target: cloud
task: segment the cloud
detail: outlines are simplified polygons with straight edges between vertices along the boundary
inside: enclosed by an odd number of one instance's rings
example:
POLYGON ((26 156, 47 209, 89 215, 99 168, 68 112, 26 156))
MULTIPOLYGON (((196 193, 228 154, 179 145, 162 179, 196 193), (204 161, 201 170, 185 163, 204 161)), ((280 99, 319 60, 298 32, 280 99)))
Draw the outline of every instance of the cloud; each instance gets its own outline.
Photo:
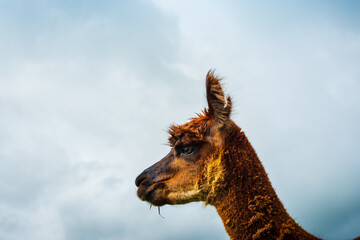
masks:
POLYGON ((75 3, 32 1, 3 1, 0 10, 0 115, 0 239, 196 239, 227 239, 221 220, 212 207, 203 208, 197 203, 177 207, 167 206, 161 209, 164 219, 157 215, 157 209, 149 209, 149 205, 137 199, 134 178, 145 168, 167 153, 165 129, 173 122, 182 123, 205 106, 204 75, 213 66, 225 77, 225 88, 233 97, 235 105, 234 119, 246 132, 262 160, 277 191, 288 210, 306 229, 330 239, 356 237, 360 210, 357 206, 360 196, 356 191, 359 169, 358 138, 360 75, 357 65, 360 59, 359 29, 354 12, 357 5, 316 4, 311 6, 303 3, 258 5, 230 2, 121 1, 108 1, 100 3, 79 0, 75 3))

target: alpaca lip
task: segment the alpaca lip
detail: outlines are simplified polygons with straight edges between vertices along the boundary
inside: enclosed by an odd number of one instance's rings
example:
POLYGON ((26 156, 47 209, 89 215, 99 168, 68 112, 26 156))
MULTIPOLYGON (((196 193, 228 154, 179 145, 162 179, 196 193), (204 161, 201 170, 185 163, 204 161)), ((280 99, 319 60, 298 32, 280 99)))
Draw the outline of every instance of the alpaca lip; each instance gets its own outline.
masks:
POLYGON ((142 185, 140 185, 140 186, 137 193, 138 197, 143 201, 146 201, 150 203, 155 206, 161 206, 165 204, 166 204, 166 200, 162 195, 164 194, 158 193, 157 192, 158 189, 164 189, 165 185, 165 184, 162 180, 161 182, 157 182, 153 184, 149 187, 145 187, 142 185))
POLYGON ((173 177, 168 177, 163 179, 157 180, 159 181, 152 182, 151 179, 147 179, 147 177, 145 176, 139 176, 136 180, 136 185, 137 187, 141 187, 141 186, 150 188, 152 186, 156 184, 165 182, 170 179, 173 177))
POLYGON ((153 182, 151 184, 151 181, 146 181, 146 180, 141 182, 139 188, 140 191, 140 188, 144 188, 144 191, 147 192, 153 191, 157 189, 162 186, 165 186, 165 182, 170 179, 172 178, 165 178, 167 179, 163 179, 159 181, 153 182))
POLYGON ((147 201, 151 203, 153 203, 150 201, 152 201, 154 196, 153 196, 155 191, 160 188, 160 189, 165 187, 165 182, 171 178, 167 178, 160 181, 155 182, 151 184, 149 184, 149 181, 145 181, 147 180, 141 182, 137 192, 138 197, 143 201, 147 201))

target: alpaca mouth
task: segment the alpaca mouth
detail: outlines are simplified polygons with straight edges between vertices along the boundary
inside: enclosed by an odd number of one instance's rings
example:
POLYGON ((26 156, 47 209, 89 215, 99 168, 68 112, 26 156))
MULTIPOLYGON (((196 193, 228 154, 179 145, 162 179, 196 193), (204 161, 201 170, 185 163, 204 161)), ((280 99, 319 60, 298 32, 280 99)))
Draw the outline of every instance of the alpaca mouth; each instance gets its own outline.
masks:
POLYGON ((165 196, 166 196, 166 192, 165 187, 166 189, 166 185, 163 180, 162 182, 157 182, 149 186, 148 186, 141 184, 138 189, 137 194, 139 198, 143 201, 146 201, 155 206, 162 206, 168 203, 168 202, 165 196))
POLYGON ((174 174, 167 174, 157 175, 157 176, 150 171, 145 169, 135 180, 135 184, 138 188, 137 195, 142 201, 146 201, 153 205, 157 206, 161 206, 169 203, 169 200, 167 199, 168 191, 169 193, 168 187, 166 184, 167 181, 173 178, 174 174))

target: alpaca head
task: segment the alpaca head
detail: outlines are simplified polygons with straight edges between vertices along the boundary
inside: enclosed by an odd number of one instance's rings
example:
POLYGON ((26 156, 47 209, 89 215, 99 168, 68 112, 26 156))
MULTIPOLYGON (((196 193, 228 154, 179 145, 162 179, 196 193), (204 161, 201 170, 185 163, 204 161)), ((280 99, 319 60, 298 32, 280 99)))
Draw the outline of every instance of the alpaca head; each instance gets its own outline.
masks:
POLYGON ((224 149, 224 139, 227 133, 232 126, 232 121, 230 120, 231 106, 231 98, 224 95, 219 78, 215 76, 213 71, 209 71, 206 78, 206 88, 208 107, 203 112, 184 125, 172 125, 169 130, 169 142, 171 149, 169 153, 162 159, 142 172, 137 178, 135 182, 138 187, 137 195, 142 200, 144 200, 156 206, 161 206, 165 204, 183 204, 195 201, 204 201, 208 203, 212 202, 216 193, 217 186, 220 186, 223 178, 222 156, 224 149))

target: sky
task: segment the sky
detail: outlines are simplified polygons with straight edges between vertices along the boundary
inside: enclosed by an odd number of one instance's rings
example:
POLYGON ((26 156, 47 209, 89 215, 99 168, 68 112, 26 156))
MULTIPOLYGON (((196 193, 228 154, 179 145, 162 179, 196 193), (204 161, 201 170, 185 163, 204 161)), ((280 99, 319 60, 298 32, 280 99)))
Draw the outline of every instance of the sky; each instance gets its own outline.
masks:
POLYGON ((193 1, 153 0, 105 1, 50 1, 0 0, 0 239, 16 240, 37 239, 71 240, 120 239, 229 239, 214 207, 196 203, 179 206, 163 206, 160 217, 156 209, 137 199, 134 180, 140 172, 162 158, 168 151, 166 129, 173 123, 182 124, 205 107, 205 74, 213 67, 224 79, 224 89, 233 99, 234 108, 232 118, 244 130, 260 158, 275 189, 291 216, 307 230, 320 237, 328 239, 350 239, 360 235, 360 139, 360 67, 360 5, 358 1, 193 1))

